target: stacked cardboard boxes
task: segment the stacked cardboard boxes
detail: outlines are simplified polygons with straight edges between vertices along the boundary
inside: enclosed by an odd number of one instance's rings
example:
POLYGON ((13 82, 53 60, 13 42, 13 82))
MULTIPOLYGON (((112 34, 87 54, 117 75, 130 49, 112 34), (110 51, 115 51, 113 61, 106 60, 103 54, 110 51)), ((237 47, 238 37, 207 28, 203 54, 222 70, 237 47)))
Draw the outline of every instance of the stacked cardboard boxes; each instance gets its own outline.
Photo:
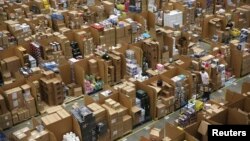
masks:
POLYGON ((50 135, 48 130, 31 130, 30 128, 26 127, 23 128, 18 130, 12 133, 12 137, 14 141, 24 141, 29 140, 42 141, 44 140, 49 141, 53 141, 50 139, 50 135))
POLYGON ((3 61, 1 65, 4 71, 5 70, 6 70, 12 73, 14 73, 19 70, 20 66, 21 68, 21 63, 20 58, 19 58, 16 56, 11 56, 13 57, 9 57, 2 60, 3 61))
POLYGON ((7 48, 9 44, 8 35, 4 32, 2 32, 4 31, 0 32, 0 47, 5 48, 7 48))
POLYGON ((109 139, 110 138, 110 134, 108 128, 108 122, 106 114, 106 110, 98 104, 97 103, 93 103, 86 106, 93 112, 93 116, 95 117, 95 120, 97 124, 97 129, 98 129, 97 133, 98 137, 98 141, 103 141, 101 140, 105 141, 109 139))
POLYGON ((34 98, 31 94, 31 87, 27 84, 23 85, 22 84, 21 89, 22 89, 25 103, 25 105, 28 109, 29 111, 29 115, 31 116, 35 116, 37 112, 35 103, 35 99, 34 98))
POLYGON ((62 82, 61 78, 55 76, 54 72, 50 71, 46 71, 43 73, 44 77, 40 78, 40 83, 42 100, 43 100, 50 105, 58 105, 63 103, 64 99, 64 95, 62 82))
POLYGON ((111 140, 114 140, 126 134, 131 131, 132 127, 132 120, 130 116, 126 114, 128 114, 128 109, 124 107, 117 102, 111 99, 107 99, 106 101, 105 99, 105 104, 101 105, 107 110, 108 126, 109 125, 110 132, 110 136, 111 140))
POLYGON ((155 41, 150 40, 152 39, 146 39, 148 40, 144 40, 142 48, 145 58, 146 57, 148 65, 149 63, 149 68, 155 69, 160 59, 159 52, 160 51, 159 42, 155 41))
POLYGON ((98 138, 96 130, 97 125, 96 124, 95 117, 94 117, 92 112, 86 107, 77 107, 71 111, 73 118, 73 126, 76 133, 80 138, 82 140, 97 140, 98 138))
POLYGON ((4 95, 7 101, 7 103, 9 110, 13 110, 17 108, 25 106, 24 105, 24 98, 22 93, 22 89, 20 87, 16 87, 5 91, 4 95))
POLYGON ((13 123, 12 121, 12 117, 10 112, 7 112, 3 114, 0 114, 0 126, 2 129, 6 129, 12 127, 13 123))
POLYGON ((250 53, 246 52, 243 53, 242 68, 241 75, 243 76, 249 73, 250 73, 250 53))
POLYGON ((46 129, 47 129, 54 134, 57 140, 62 140, 63 136, 61 136, 67 133, 72 131, 73 127, 72 122, 72 118, 70 114, 65 110, 61 107, 60 106, 58 107, 53 107, 47 110, 48 115, 41 117, 42 125, 44 125, 46 129), (61 128, 58 128, 59 127, 61 128))
POLYGON ((0 115, 4 114, 8 112, 5 100, 3 96, 1 94, 0 97, 0 115))

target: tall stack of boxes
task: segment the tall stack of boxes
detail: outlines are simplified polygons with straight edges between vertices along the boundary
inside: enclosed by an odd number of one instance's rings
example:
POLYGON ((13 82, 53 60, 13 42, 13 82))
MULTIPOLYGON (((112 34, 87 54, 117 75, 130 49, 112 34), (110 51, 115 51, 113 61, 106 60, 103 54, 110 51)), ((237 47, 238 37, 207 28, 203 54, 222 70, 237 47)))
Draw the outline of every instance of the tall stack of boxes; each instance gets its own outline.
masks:
POLYGON ((62 82, 61 78, 57 77, 54 72, 50 71, 46 71, 42 74, 45 75, 41 78, 40 79, 40 85, 41 89, 42 99, 44 101, 50 105, 58 105, 63 103, 64 99, 64 95, 62 82))
POLYGON ((160 49, 159 44, 157 41, 153 41, 150 39, 146 40, 145 40, 143 44, 142 50, 143 50, 144 57, 146 57, 148 65, 149 65, 149 68, 155 69, 160 59, 159 53, 160 49))
POLYGON ((108 126, 109 124, 110 134, 110 138, 112 141, 126 134, 131 131, 132 127, 132 120, 130 116, 128 116, 128 109, 125 107, 124 107, 117 102, 111 99, 107 99, 106 101, 105 99, 105 104, 101 105, 107 110, 108 126))
POLYGON ((73 118, 73 122, 74 128, 77 128, 77 132, 76 132, 81 139, 81 140, 86 141, 84 140, 94 141, 92 140, 97 140, 97 133, 95 129, 96 129, 96 122, 95 118, 93 114, 93 112, 91 112, 89 108, 85 107, 77 107, 71 111, 73 118))
POLYGON ((4 31, 0 32, 0 47, 5 48, 7 48, 9 44, 8 35, 4 32, 2 32, 4 31))
POLYGON ((12 127, 12 119, 11 114, 7 109, 5 100, 3 96, 1 94, 0 97, 0 125, 2 129, 4 129, 12 127))
POLYGON ((98 104, 97 103, 93 103, 86 106, 91 110, 89 111, 93 112, 93 116, 95 117, 95 120, 97 124, 97 129, 98 141, 104 141, 108 140, 110 136, 108 128, 108 122, 106 116, 106 110, 98 104))
POLYGON ((72 118, 70 114, 64 109, 60 106, 55 106, 57 107, 52 107, 46 110, 47 113, 48 114, 42 117, 41 116, 41 121, 43 126, 55 135, 57 141, 58 140, 62 140, 63 138, 62 134, 63 135, 67 133, 72 131, 73 129, 72 118))
MULTIPOLYGON (((23 96, 23 94, 22 89, 20 87, 16 87, 5 91, 4 94, 7 101, 7 103, 8 107, 11 112, 13 124, 16 124, 25 120, 29 118, 30 117, 30 113, 28 108, 26 108, 24 97, 24 95, 28 93, 26 93, 25 92, 23 96)), ((28 95, 25 96, 30 97, 32 96, 28 94, 28 95)))
POLYGON ((21 88, 23 92, 24 100, 26 106, 29 111, 29 115, 31 116, 35 116, 37 112, 36 109, 35 100, 33 96, 31 94, 31 87, 27 84, 23 85, 22 84, 21 88))
POLYGON ((178 75, 170 79, 174 82, 175 86, 175 109, 178 109, 185 105, 187 102, 188 85, 186 82, 186 76, 184 75, 178 75))

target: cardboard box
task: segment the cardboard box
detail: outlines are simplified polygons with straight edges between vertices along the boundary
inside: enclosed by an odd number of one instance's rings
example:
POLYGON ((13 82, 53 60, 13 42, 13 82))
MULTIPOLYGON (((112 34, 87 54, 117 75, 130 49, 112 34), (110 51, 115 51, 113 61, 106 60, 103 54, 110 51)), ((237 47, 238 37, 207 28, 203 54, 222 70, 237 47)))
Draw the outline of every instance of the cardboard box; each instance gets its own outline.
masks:
POLYGON ((151 129, 150 134, 150 140, 157 141, 162 141, 162 140, 164 137, 164 130, 156 128, 152 128, 154 129, 151 129))
POLYGON ((48 130, 44 130, 39 132, 37 130, 33 130, 32 132, 31 130, 31 137, 30 135, 29 140, 42 141, 49 141, 50 139, 48 130))
POLYGON ((6 63, 6 66, 7 70, 8 70, 13 73, 14 73, 19 70, 20 66, 21 68, 21 63, 20 59, 16 56, 11 56, 13 57, 9 57, 2 60, 6 63))
MULTIPOLYGON (((2 129, 6 129, 12 127, 13 125, 12 120, 8 120, 6 121, 0 122, 0 126, 2 129)), ((3 115, 0 116, 0 117, 1 118, 3 115)))
POLYGON ((47 129, 53 133, 54 133, 55 136, 57 140, 62 140, 64 134, 65 134, 72 131, 73 130, 72 119, 71 115, 65 110, 61 108, 61 109, 57 111, 54 113, 41 117, 42 123, 45 127, 47 129), (58 128, 59 127, 61 128, 58 128))
POLYGON ((123 133, 124 135, 127 134, 127 133, 132 131, 132 117, 128 115, 124 115, 126 116, 123 116, 123 133))
POLYGON ((165 116, 166 114, 166 105, 162 104, 163 103, 158 103, 156 106, 157 113, 157 117, 160 118, 165 116))
POLYGON ((17 88, 8 89, 10 90, 5 91, 5 93, 4 93, 8 102, 8 106, 10 110, 12 110, 16 108, 21 107, 24 105, 24 101, 22 93, 22 89, 19 87, 15 87, 17 88))
POLYGON ((25 103, 27 108, 28 108, 30 116, 35 116, 37 112, 35 103, 35 99, 32 97, 28 98, 30 99, 26 99, 25 103))
POLYGON ((4 114, 8 112, 6 103, 5 102, 4 98, 0 93, 0 115, 4 114))
POLYGON ((162 103, 166 105, 166 107, 169 107, 174 104, 175 99, 174 96, 171 96, 167 98, 163 97, 161 97, 162 101, 162 103))
POLYGON ((131 114, 130 114, 132 117, 133 125, 137 125, 139 123, 139 119, 141 115, 141 109, 139 107, 135 106, 134 105, 131 109, 131 114))

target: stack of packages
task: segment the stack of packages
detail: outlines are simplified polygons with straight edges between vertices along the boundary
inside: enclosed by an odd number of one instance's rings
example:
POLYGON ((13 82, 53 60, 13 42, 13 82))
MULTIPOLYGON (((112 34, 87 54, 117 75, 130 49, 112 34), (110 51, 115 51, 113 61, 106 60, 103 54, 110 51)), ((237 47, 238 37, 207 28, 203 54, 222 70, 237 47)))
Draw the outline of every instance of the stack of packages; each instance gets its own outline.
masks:
POLYGON ((93 116, 95 117, 96 125, 96 132, 98 137, 98 141, 104 141, 108 140, 110 135, 108 129, 108 124, 106 116, 106 110, 98 104, 97 103, 93 103, 86 106, 91 110, 92 113, 93 111, 93 116))
POLYGON ((34 84, 36 95, 37 108, 40 113, 42 110, 44 110, 42 100, 42 96, 40 92, 40 86, 39 81, 33 81, 32 83, 34 84))
POLYGON ((17 71, 18 71, 21 66, 21 62, 20 58, 19 58, 16 56, 10 56, 12 57, 4 58, 1 62, 1 68, 2 72, 9 72, 13 74, 17 71))
POLYGON ((10 21, 5 21, 5 23, 6 23, 11 34, 14 35, 15 39, 16 38, 18 44, 19 44, 23 43, 25 38, 31 36, 32 34, 30 27, 30 26, 25 23, 21 24, 15 21, 14 21, 8 20, 10 21))
POLYGON ((72 118, 70 114, 64 109, 60 106, 56 106, 54 107, 53 107, 46 109, 46 115, 42 117, 41 118, 41 122, 43 126, 55 135, 56 139, 56 140, 60 141, 58 140, 62 141, 63 137, 63 135, 67 133, 72 131, 73 129, 72 118), (61 128, 58 128, 59 127, 61 128))
POLYGON ((225 60, 230 67, 231 59, 230 61, 231 57, 231 51, 229 46, 225 45, 223 46, 221 46, 221 51, 225 58, 225 60))
POLYGON ((9 44, 9 42, 8 37, 6 33, 1 31, 0 34, 0 47, 5 48, 7 48, 9 44))
POLYGON ((141 113, 140 123, 142 123, 150 120, 151 119, 150 112, 150 99, 148 95, 145 91, 141 90, 137 90, 136 93, 136 106, 142 109, 141 110, 142 115, 141 113))
POLYGON ((78 133, 77 133, 81 140, 86 141, 96 141, 98 137, 98 135, 96 131, 96 126, 97 126, 95 118, 93 114, 90 110, 89 108, 85 107, 80 107, 72 110, 71 112, 73 116, 73 123, 76 127, 73 128, 79 128, 79 129, 78 133))
POLYGON ((183 127, 185 127, 190 124, 194 122, 195 122, 196 118, 195 102, 193 103, 189 102, 183 109, 183 113, 179 115, 178 119, 175 120, 178 126, 183 127))
POLYGON ((126 67, 126 71, 128 75, 133 76, 137 75, 138 74, 138 70, 137 67, 138 67, 135 57, 135 52, 132 50, 127 50, 126 53, 126 62, 127 60, 126 67))
POLYGON ((38 63, 40 63, 40 60, 42 57, 41 45, 39 43, 35 42, 31 42, 30 45, 31 51, 31 55, 35 58, 38 63))
POLYGON ((3 130, 4 129, 12 127, 12 119, 11 114, 7 109, 6 103, 4 98, 1 94, 0 97, 0 126, 3 130))
POLYGON ((70 44, 71 48, 72 48, 72 52, 73 58, 77 58, 82 56, 81 53, 79 46, 77 42, 72 41, 70 44))
POLYGON ((67 27, 69 27, 71 29, 80 29, 80 27, 83 23, 83 13, 76 11, 70 11, 69 13, 68 11, 68 15, 67 19, 65 16, 66 25, 68 23, 67 27))
POLYGON ((167 114, 169 114, 173 112, 174 111, 174 107, 175 99, 173 95, 174 95, 174 90, 173 86, 169 85, 170 84, 165 83, 164 88, 161 93, 157 102, 157 114, 158 116, 156 117, 160 118, 166 115, 167 114))
POLYGON ((53 13, 51 16, 53 23, 53 29, 57 31, 59 31, 60 28, 65 27, 64 18, 64 16, 60 13, 53 13))
POLYGON ((175 86, 175 109, 177 109, 183 106, 187 103, 187 94, 188 90, 186 88, 189 86, 185 86, 188 84, 185 84, 186 78, 186 76, 184 75, 180 75, 176 76, 170 79, 174 82, 175 86))
MULTIPOLYGON (((130 82, 125 82, 123 83, 115 86, 115 87, 119 92, 120 93, 126 95, 126 99, 127 97, 131 102, 132 100, 131 110, 129 111, 132 118, 133 126, 136 126, 144 122, 146 118, 145 117, 145 109, 142 108, 141 101, 139 98, 136 98, 136 91, 135 84, 134 84, 130 82)), ((145 100, 144 101, 145 103, 145 100)))
POLYGON ((249 53, 245 51, 243 54, 242 66, 242 70, 241 75, 243 76, 249 73, 250 71, 250 53, 249 53))
POLYGON ((29 129, 31 128, 25 127, 23 128, 22 128, 12 133, 11 138, 12 136, 13 141, 25 141, 29 140, 42 141, 50 141, 50 135, 48 130, 44 129, 41 127, 34 130, 29 129))
POLYGON ((129 23, 123 21, 119 21, 116 27, 116 41, 117 45, 119 43, 131 43, 131 37, 130 28, 131 28, 130 24, 127 24, 129 23))
POLYGON ((158 64, 160 58, 159 57, 159 50, 160 50, 159 46, 159 42, 153 41, 150 39, 146 40, 145 39, 143 45, 142 49, 145 56, 149 65, 149 68, 156 69, 156 65, 158 64))
MULTIPOLYGON (((24 96, 20 87, 16 87, 5 91, 4 94, 5 97, 7 101, 9 110, 11 111, 12 118, 13 124, 16 124, 25 120, 29 118, 30 117, 29 112, 29 108, 28 110, 25 106, 24 96)), ((35 105, 33 105, 34 107, 32 108, 35 108, 35 105)))
POLYGON ((212 61, 211 68, 211 72, 213 83, 212 81, 214 90, 216 90, 224 86, 225 84, 226 78, 226 74, 225 65, 223 64, 219 64, 219 60, 217 59, 213 59, 212 61))
POLYGON ((110 57, 112 62, 112 65, 114 69, 114 73, 112 74, 111 75, 111 79, 114 80, 114 83, 118 83, 120 82, 122 78, 122 73, 121 75, 122 71, 122 63, 121 63, 122 61, 120 55, 121 54, 117 54, 113 53, 115 54, 109 54, 110 57))
POLYGON ((110 131, 110 140, 112 141, 121 137, 131 131, 132 127, 132 121, 131 116, 128 115, 128 109, 125 107, 124 107, 117 102, 111 99, 107 99, 106 101, 105 99, 105 104, 101 105, 107 110, 108 123, 110 131))
POLYGON ((40 85, 41 89, 42 99, 44 101, 50 105, 58 105, 63 103, 64 99, 63 85, 62 82, 61 78, 56 76, 54 72, 50 71, 45 71, 44 73, 43 71, 43 76, 44 77, 40 78, 40 85))
POLYGON ((21 87, 23 93, 25 105, 29 111, 29 115, 31 116, 35 116, 37 112, 36 109, 35 100, 33 96, 31 94, 31 87, 27 84, 23 85, 21 87))

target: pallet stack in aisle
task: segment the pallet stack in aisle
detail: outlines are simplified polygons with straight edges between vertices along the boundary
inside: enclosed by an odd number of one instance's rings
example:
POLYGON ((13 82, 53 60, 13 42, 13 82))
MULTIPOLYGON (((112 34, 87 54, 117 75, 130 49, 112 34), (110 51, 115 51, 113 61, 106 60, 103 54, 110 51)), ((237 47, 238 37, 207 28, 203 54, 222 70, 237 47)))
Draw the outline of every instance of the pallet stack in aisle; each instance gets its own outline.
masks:
POLYGON ((62 82, 61 78, 56 76, 54 72, 50 71, 46 71, 42 74, 45 75, 41 78, 40 79, 41 94, 42 100, 46 102, 49 105, 58 105, 63 103, 64 99, 63 85, 62 82))

